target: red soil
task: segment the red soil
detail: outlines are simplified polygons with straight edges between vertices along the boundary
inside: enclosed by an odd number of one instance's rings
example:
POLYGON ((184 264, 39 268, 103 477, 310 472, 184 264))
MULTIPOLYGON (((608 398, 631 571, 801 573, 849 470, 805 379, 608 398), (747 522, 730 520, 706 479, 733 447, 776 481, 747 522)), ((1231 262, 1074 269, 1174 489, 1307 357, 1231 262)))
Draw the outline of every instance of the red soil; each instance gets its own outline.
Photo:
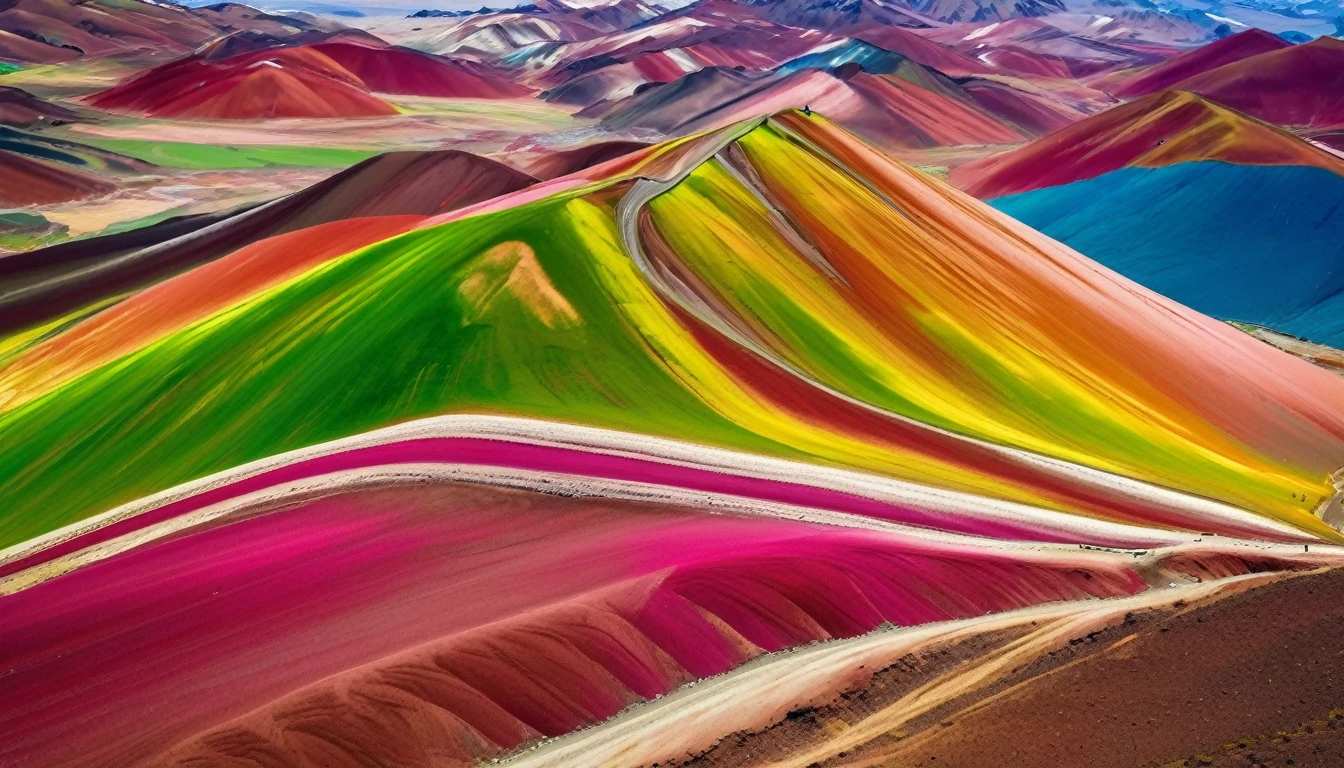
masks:
POLYGON ((632 59, 630 63, 639 74, 650 82, 670 82, 684 75, 686 71, 680 63, 664 52, 656 52, 654 53, 644 54, 632 59))
POLYGON ((557 178, 629 155, 632 161, 636 160, 641 156, 632 154, 651 146, 644 142, 618 140, 591 144, 550 155, 533 164, 529 169, 539 179, 547 180, 557 178))
POLYGON ((1122 83, 1113 91, 1116 96, 1131 98, 1145 95, 1171 87, 1181 81, 1221 66, 1264 53, 1291 47, 1290 43, 1275 35, 1256 28, 1245 31, 1183 53, 1148 69, 1122 83))
POLYGON ((841 121, 847 128, 868 136, 884 139, 884 144, 907 147, 1016 143, 1023 140, 1024 134, 963 102, 897 77, 858 73, 846 81, 869 105, 878 107, 879 118, 870 122, 865 109, 859 109, 851 119, 841 121))
POLYGON ((194 57, 158 67, 116 87, 90 96, 88 102, 99 109, 136 113, 149 116, 206 119, 247 119, 297 117, 359 117, 397 114, 394 107, 368 93, 362 81, 327 56, 307 46, 260 51, 213 63, 194 57))
POLYGON ((1226 162, 1257 165, 1311 165, 1344 174, 1344 161, 1282 130, 1257 121, 1189 93, 1170 91, 1138 99, 1054 132, 1011 152, 954 169, 951 181, 968 193, 986 199, 1092 178, 1126 166, 1160 167, 1180 162, 1215 159, 1226 162))
POLYGON ((984 54, 984 61, 988 62, 995 71, 1006 72, 1035 77, 1067 79, 1087 72, 1075 72, 1065 60, 1053 55, 1034 52, 1020 47, 1011 46, 993 49, 984 54))
POLYGON ((1030 135, 1036 136, 1065 127, 1084 118, 1086 114, 1074 108, 993 80, 986 79, 963 83, 962 88, 984 110, 1030 135))
POLYGON ((293 197, 303 202, 281 231, 290 231, 321 223, 371 216, 409 215, 432 216, 472 205, 531 186, 535 178, 496 161, 457 150, 424 152, 391 152, 371 158, 293 197))
POLYGON ((1265 53, 1228 64, 1182 81, 1178 88, 1192 91, 1256 117, 1276 124, 1320 128, 1344 126, 1344 40, 1324 37, 1313 42, 1265 53))
POLYGON ((114 185, 98 177, 17 154, 0 151, 0 206, 11 207, 52 204, 105 195, 117 189, 114 185))
POLYGON ((402 48, 380 48, 345 42, 325 42, 310 46, 362 80, 369 90, 382 93, 440 97, 479 98, 483 99, 514 98, 530 95, 535 91, 524 86, 471 71, 466 67, 445 58, 402 48))

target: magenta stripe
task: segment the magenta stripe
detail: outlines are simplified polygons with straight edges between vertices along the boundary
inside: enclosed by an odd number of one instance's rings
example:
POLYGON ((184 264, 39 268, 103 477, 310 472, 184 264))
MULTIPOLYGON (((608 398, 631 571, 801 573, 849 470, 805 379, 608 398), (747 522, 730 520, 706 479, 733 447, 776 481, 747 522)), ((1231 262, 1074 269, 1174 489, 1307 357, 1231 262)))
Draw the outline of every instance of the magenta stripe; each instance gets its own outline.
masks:
MULTIPOLYGON (((976 519, 888 503, 838 491, 669 464, 651 460, 615 456, 562 447, 532 445, 496 439, 457 437, 417 439, 350 450, 297 462, 182 499, 119 522, 108 525, 0 567, 0 577, 131 532, 242 495, 310 477, 347 470, 403 463, 459 463, 561 473, 570 475, 657 484, 838 511, 879 519, 955 532, 1006 539, 1051 542, 1071 542, 1068 537, 1023 524, 976 519)), ((1139 543, 1107 540, 1093 543, 1123 546, 1139 543)))

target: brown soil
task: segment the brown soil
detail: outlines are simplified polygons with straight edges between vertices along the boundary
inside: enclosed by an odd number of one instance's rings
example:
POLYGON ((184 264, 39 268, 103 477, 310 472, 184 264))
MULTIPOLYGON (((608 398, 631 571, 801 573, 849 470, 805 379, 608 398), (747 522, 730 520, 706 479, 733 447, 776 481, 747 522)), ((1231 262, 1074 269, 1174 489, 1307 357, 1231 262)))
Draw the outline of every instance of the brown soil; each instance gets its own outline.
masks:
POLYGON ((987 633, 959 641, 938 643, 902 657, 892 664, 873 673, 867 686, 861 689, 843 692, 834 704, 820 708, 807 708, 790 711, 784 719, 759 732, 731 734, 703 753, 687 759, 652 764, 651 768, 725 768, 763 764, 787 757, 803 745, 820 744, 842 724, 855 723, 892 704, 927 682, 997 650, 1005 644, 1026 634, 1030 628, 987 633))
MULTIPOLYGON (((1073 639, 1067 646, 1043 654, 1003 679, 818 764, 824 766, 884 766, 1034 768, 1174 766, 1344 766, 1344 648, 1338 636, 1344 624, 1344 568, 1280 579, 1215 601, 1132 613, 1116 625, 1073 639)), ((978 638, 902 661, 874 675, 868 689, 846 693, 829 706, 799 713, 758 733, 730 735, 712 749, 677 766, 750 766, 781 758, 821 744, 920 685, 961 664, 963 670, 1010 639, 1003 635, 978 638)))
POLYGON ((1344 708, 1337 708, 1329 713, 1292 729, 1238 740, 1215 748, 1207 749, 1183 759, 1166 764, 1161 768, 1199 768, 1206 765, 1215 768, 1243 768, 1249 766, 1299 766, 1303 768, 1336 768, 1344 765, 1344 708))

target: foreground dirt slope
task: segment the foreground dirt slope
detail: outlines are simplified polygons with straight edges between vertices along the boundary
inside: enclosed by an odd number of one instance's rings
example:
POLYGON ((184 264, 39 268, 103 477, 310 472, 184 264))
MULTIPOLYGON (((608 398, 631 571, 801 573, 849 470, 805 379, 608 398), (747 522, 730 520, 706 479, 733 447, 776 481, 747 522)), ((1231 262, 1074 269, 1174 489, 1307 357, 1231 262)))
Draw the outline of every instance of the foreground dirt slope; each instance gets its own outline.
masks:
MULTIPOLYGON (((868 741, 809 764, 825 766, 993 766, 1031 768, 1042 766, 1344 766, 1344 661, 1339 642, 1339 627, 1344 626, 1344 570, 1335 569, 1279 579, 1212 602, 1129 613, 1120 623, 1085 635, 1013 669, 1007 676, 868 741)), ((828 707, 798 710, 762 733, 730 735, 712 750, 675 764, 682 766, 792 765, 798 755, 818 756, 894 704, 922 685, 952 676, 971 677, 1022 641, 1019 633, 1002 633, 929 649, 876 673, 865 689, 846 692, 828 707)))

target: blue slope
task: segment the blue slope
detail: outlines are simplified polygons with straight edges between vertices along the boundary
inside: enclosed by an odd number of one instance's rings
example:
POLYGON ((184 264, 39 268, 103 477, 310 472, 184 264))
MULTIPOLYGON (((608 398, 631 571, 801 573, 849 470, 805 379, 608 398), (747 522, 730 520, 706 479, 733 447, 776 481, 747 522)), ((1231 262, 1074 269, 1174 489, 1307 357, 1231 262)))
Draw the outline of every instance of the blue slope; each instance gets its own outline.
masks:
POLYGON ((1344 177, 1314 167, 1244 166, 1213 162, 1192 162, 1156 169, 1126 168, 1085 181, 999 198, 990 204, 1137 282, 1210 316, 1262 325, 1295 336, 1336 347, 1344 347, 1344 177))

